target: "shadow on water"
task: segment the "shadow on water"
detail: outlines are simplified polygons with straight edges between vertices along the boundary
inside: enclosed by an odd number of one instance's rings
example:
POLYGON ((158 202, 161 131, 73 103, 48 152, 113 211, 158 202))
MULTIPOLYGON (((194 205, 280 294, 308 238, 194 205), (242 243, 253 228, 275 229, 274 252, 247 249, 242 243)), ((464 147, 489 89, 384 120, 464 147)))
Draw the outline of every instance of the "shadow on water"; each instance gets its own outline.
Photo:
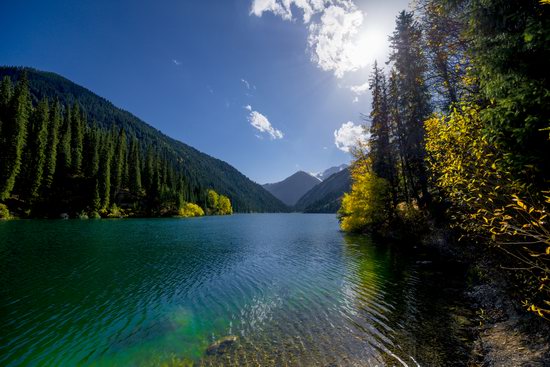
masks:
MULTIPOLYGON (((344 235, 346 254, 350 264, 354 264, 358 286, 357 293, 362 295, 361 289, 372 289, 372 284, 377 284, 378 290, 379 302, 389 306, 384 315, 391 330, 387 335, 391 342, 386 345, 388 349, 384 360, 387 365, 395 365, 396 361, 411 366, 463 366, 467 364, 473 339, 470 322, 474 317, 463 294, 466 284, 466 269, 465 265, 440 256, 433 251, 414 244, 399 244, 375 243, 371 237, 355 235, 344 235)), ((359 297, 358 307, 365 303, 365 298, 359 297)))

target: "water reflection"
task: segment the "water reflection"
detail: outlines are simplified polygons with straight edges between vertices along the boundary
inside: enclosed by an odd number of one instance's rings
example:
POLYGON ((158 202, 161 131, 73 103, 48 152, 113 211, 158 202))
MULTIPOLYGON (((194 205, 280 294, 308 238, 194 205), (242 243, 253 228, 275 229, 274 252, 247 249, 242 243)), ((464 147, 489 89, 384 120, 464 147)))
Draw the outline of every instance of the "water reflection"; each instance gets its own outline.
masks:
POLYGON ((380 366, 384 365, 431 366, 463 365, 468 343, 465 327, 456 321, 464 319, 459 295, 463 286, 462 269, 408 245, 394 246, 374 241, 368 237, 342 235, 334 215, 238 215, 230 217, 192 220, 56 221, 24 221, 0 223, 0 330, 0 365, 59 365, 128 366, 193 363, 208 366, 230 365, 295 366, 380 366), (238 341, 222 354, 205 355, 209 343, 228 335, 238 336, 238 341))

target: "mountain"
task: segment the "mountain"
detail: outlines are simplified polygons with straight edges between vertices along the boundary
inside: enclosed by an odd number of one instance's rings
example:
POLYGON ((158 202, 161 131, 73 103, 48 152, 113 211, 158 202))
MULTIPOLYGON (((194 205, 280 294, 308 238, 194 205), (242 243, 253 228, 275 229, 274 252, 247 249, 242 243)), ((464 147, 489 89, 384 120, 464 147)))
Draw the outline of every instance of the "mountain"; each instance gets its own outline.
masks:
POLYGON ((288 206, 293 206, 298 200, 301 197, 312 188, 321 182, 319 179, 303 171, 299 171, 280 182, 262 185, 264 188, 288 206))
POLYGON ((342 197, 344 193, 349 191, 351 186, 351 178, 349 168, 346 168, 332 175, 319 184, 315 186, 300 198, 293 208, 298 211, 310 213, 336 213, 340 206, 342 197))
MULTIPOLYGON (((119 188, 111 190, 111 203, 118 197, 112 192, 126 192, 126 196, 133 196, 138 204, 148 200, 157 203, 167 197, 173 202, 181 199, 192 201, 205 207, 208 199, 207 190, 211 189, 230 198, 234 210, 238 212, 275 212, 288 211, 287 207, 275 197, 227 163, 203 153, 188 145, 169 137, 132 114, 115 106, 107 100, 55 73, 40 71, 30 68, 8 67, 0 67, 0 78, 9 77, 13 83, 20 79, 24 70, 27 74, 29 91, 33 106, 37 106, 39 101, 46 97, 52 110, 56 99, 60 102, 62 110, 60 134, 71 129, 70 125, 73 120, 81 120, 75 126, 83 127, 80 138, 74 134, 71 141, 69 132, 66 144, 77 143, 81 150, 69 147, 67 152, 76 152, 81 155, 91 154, 85 142, 89 134, 106 147, 103 153, 108 154, 104 160, 106 169, 111 161, 111 171, 117 167, 113 166, 115 149, 126 153, 120 160, 128 173, 128 160, 133 148, 134 166, 129 169, 140 170, 142 176, 150 172, 149 186, 156 186, 152 197, 144 186, 133 192, 119 188), (135 147, 131 146, 135 140, 135 147)), ((70 180, 70 189, 93 191, 94 185, 97 197, 98 179, 93 176, 84 177, 79 167, 61 178, 70 180)), ((59 197, 63 197, 62 187, 58 187, 59 197)), ((82 166, 89 164, 84 157, 82 166)), ((61 134, 58 150, 63 142, 61 134)), ((19 185, 15 183, 15 191, 19 185)), ((28 142, 34 142, 29 137, 28 142)), ((90 200, 82 195, 84 200, 90 200)))
POLYGON ((332 175, 341 171, 347 168, 349 166, 346 164, 342 164, 342 165, 331 167, 322 172, 315 175, 315 177, 319 178, 322 182, 328 178, 332 175))

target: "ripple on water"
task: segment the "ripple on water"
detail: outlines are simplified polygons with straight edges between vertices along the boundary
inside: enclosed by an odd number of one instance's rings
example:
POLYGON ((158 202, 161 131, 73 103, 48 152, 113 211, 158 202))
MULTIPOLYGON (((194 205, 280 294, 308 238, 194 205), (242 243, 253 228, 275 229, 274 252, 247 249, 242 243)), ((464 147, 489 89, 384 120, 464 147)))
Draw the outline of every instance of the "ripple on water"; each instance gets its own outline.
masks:
POLYGON ((334 215, 240 215, 192 220, 169 219, 94 221, 20 221, 0 223, 0 341, 0 365, 87 365, 102 366, 151 365, 189 361, 206 366, 232 365, 293 366, 315 365, 324 366, 417 365, 414 361, 433 362, 430 356, 437 355, 437 365, 450 365, 458 355, 447 353, 439 338, 460 337, 444 315, 430 319, 434 310, 430 303, 442 286, 426 281, 425 267, 416 266, 415 253, 400 253, 390 246, 373 244, 368 238, 341 235, 334 215), (207 345, 226 335, 238 335, 238 341, 222 355, 204 355, 207 345))

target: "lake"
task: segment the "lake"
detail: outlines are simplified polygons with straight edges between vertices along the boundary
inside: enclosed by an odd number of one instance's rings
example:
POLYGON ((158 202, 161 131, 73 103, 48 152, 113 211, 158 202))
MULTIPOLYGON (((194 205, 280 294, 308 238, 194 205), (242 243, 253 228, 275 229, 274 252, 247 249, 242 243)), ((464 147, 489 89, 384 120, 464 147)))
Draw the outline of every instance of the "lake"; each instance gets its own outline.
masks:
POLYGON ((446 262, 411 242, 397 246, 376 242, 365 236, 353 236, 340 233, 335 215, 313 214, 244 214, 231 216, 184 219, 58 220, 21 220, 0 222, 0 365, 121 366, 189 365, 334 366, 435 366, 464 365, 470 343, 462 295, 465 281, 464 270, 459 265, 446 262), (238 340, 225 349, 209 355, 204 352, 212 342, 227 336, 237 336, 238 340))

